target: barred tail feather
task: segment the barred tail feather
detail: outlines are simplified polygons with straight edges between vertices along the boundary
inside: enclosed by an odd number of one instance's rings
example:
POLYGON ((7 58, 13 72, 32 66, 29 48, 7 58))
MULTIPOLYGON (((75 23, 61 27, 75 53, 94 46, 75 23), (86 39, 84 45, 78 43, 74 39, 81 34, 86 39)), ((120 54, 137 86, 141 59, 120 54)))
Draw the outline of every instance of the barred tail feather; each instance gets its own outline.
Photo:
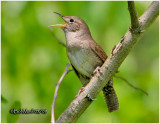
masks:
POLYGON ((113 87, 113 82, 112 78, 104 88, 103 87, 103 92, 106 104, 107 104, 109 112, 112 112, 119 109, 119 105, 117 96, 115 91, 113 87))

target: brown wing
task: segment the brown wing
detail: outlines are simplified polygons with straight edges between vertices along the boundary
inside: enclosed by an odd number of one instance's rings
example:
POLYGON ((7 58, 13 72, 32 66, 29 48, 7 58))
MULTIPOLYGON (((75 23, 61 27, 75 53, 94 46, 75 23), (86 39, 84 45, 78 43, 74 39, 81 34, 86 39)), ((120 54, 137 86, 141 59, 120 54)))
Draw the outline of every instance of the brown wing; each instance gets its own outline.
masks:
POLYGON ((107 58, 107 55, 106 54, 100 46, 94 41, 93 42, 92 41, 90 45, 92 50, 96 55, 97 56, 104 62, 107 58))

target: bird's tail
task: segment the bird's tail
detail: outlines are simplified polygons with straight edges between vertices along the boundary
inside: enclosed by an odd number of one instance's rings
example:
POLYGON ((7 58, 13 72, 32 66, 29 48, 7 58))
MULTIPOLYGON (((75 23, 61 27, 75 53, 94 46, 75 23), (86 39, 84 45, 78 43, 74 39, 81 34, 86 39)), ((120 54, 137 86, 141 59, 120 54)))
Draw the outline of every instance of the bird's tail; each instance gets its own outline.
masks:
POLYGON ((117 96, 115 91, 113 87, 113 79, 111 79, 108 83, 103 89, 103 92, 106 103, 108 107, 108 111, 111 112, 112 112, 119 109, 119 105, 117 96))

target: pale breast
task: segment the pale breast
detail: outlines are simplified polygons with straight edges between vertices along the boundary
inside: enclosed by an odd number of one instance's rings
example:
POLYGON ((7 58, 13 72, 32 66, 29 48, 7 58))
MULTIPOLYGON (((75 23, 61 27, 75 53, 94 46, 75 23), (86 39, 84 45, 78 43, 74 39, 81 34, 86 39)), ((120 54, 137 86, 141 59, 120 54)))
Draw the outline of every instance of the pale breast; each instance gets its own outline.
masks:
POLYGON ((69 48, 67 49, 67 53, 71 63, 76 69, 78 72, 88 77, 92 77, 90 76, 94 73, 93 72, 97 66, 101 66, 102 65, 102 61, 100 60, 90 48, 80 47, 79 48, 77 47, 73 48, 69 48))
POLYGON ((67 52, 68 58, 69 58, 71 63, 77 71, 83 75, 87 76, 88 77, 92 77, 90 76, 94 73, 93 72, 97 66, 101 66, 103 63, 101 59, 93 52, 90 45, 92 44, 92 40, 91 36, 83 33, 73 32, 66 32, 65 35, 66 35, 67 47, 67 52), (87 39, 86 37, 87 35, 87 39), (81 35, 82 34, 84 35, 81 35))

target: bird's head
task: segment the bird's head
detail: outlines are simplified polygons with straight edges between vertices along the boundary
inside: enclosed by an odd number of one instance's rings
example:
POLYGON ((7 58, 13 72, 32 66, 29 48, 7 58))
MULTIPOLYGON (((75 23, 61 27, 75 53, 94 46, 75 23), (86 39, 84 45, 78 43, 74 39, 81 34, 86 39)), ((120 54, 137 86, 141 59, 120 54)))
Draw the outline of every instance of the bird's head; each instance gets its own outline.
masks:
POLYGON ((62 18, 65 22, 65 24, 59 24, 48 26, 51 27, 58 27, 62 28, 65 32, 81 32, 90 33, 87 25, 81 18, 74 16, 64 16, 58 13, 54 12, 55 13, 62 17, 62 18))

